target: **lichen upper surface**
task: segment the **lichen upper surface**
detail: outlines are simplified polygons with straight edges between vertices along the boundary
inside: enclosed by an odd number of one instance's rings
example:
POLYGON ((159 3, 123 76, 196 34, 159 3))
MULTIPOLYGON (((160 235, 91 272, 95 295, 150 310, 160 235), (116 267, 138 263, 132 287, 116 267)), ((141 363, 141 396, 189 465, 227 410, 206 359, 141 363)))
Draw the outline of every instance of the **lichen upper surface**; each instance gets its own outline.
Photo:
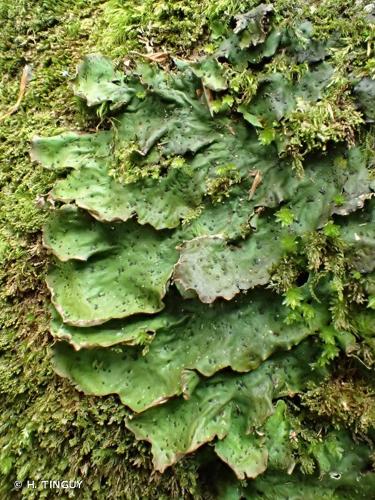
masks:
MULTIPOLYGON (((127 425, 137 438, 152 442, 155 469, 162 471, 183 456, 214 440, 215 454, 233 470, 239 479, 257 477, 268 469, 289 472, 297 465, 288 433, 293 432, 283 400, 306 390, 308 382, 326 376, 326 364, 338 354, 337 342, 347 354, 358 348, 351 331, 337 330, 339 313, 317 295, 342 297, 334 286, 351 268, 339 267, 339 255, 327 260, 327 272, 318 273, 321 256, 312 252, 304 272, 311 272, 305 283, 287 287, 283 303, 276 294, 259 287, 275 287, 275 270, 290 258, 297 269, 306 265, 298 253, 301 239, 321 237, 322 241, 335 241, 337 252, 355 253, 359 247, 364 260, 372 252, 371 231, 365 239, 359 210, 370 215, 374 185, 369 157, 361 147, 349 149, 345 143, 309 156, 298 176, 293 170, 293 161, 282 154, 284 145, 263 140, 256 130, 282 120, 298 107, 298 99, 319 102, 332 83, 333 70, 326 62, 308 70, 296 85, 283 79, 280 73, 265 80, 255 97, 236 113, 212 113, 212 95, 227 90, 223 67, 209 59, 192 65, 177 61, 171 74, 145 63, 123 76, 110 67, 109 60, 97 55, 87 57, 79 68, 74 89, 89 105, 112 112, 109 129, 88 135, 70 134, 34 140, 33 156, 47 168, 66 171, 68 175, 56 183, 49 198, 62 207, 54 209, 44 231, 44 243, 57 257, 47 279, 56 313, 52 327, 54 337, 61 340, 54 349, 54 369, 87 394, 104 395, 116 393, 130 409, 141 415, 129 418, 127 425), (316 341, 299 343, 313 334, 316 341)), ((238 17, 234 35, 249 30, 238 42, 241 51, 251 42, 255 46, 266 40, 264 19, 272 9, 266 8, 238 17)), ((365 276, 372 270, 367 263, 361 271, 365 276)))

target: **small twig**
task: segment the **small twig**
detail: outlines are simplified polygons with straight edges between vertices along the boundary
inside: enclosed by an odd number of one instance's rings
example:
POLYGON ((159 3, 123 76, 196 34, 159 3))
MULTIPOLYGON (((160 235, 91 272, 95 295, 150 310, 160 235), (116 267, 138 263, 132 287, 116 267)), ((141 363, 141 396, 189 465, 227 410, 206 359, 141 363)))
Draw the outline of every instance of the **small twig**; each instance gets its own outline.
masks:
POLYGON ((135 51, 131 51, 131 53, 139 56, 152 61, 152 62, 161 63, 165 62, 168 58, 170 53, 166 52, 159 52, 148 54, 142 53, 135 51))
POLYGON ((250 190, 249 191, 249 200, 251 200, 254 195, 257 188, 259 186, 262 181, 262 176, 260 170, 256 170, 249 173, 250 176, 254 177, 254 179, 250 190))
POLYGON ((20 84, 20 88, 18 98, 15 104, 4 114, 0 116, 0 122, 6 118, 17 112, 20 106, 26 91, 27 85, 31 79, 32 73, 32 69, 30 65, 25 65, 22 74, 20 84))
POLYGON ((206 100, 209 110, 211 117, 213 117, 213 112, 211 108, 211 103, 213 100, 213 95, 211 90, 202 84, 203 90, 206 100))
POLYGON ((231 125, 227 124, 226 126, 229 131, 232 135, 236 135, 236 133, 234 129, 231 125))

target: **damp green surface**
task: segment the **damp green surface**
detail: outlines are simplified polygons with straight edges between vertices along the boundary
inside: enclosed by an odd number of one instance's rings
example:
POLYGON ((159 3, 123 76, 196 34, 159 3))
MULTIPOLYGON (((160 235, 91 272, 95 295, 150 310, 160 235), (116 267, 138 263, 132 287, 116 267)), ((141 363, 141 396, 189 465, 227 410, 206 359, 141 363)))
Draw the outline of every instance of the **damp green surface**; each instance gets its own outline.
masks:
POLYGON ((31 65, 32 76, 18 111, 0 122, 0 292, 1 352, 0 493, 7 498, 258 498, 368 498, 374 489, 373 448, 375 409, 372 371, 374 362, 374 296, 373 174, 374 12, 370 2, 296 2, 293 11, 285 0, 270 2, 128 2, 120 0, 80 2, 0 2, 0 41, 0 116, 16 102, 24 64, 31 65), (14 480, 83 479, 80 492, 14 489, 14 480), (51 311, 46 279, 58 312, 51 311), (79 62, 81 78, 75 76, 79 62))

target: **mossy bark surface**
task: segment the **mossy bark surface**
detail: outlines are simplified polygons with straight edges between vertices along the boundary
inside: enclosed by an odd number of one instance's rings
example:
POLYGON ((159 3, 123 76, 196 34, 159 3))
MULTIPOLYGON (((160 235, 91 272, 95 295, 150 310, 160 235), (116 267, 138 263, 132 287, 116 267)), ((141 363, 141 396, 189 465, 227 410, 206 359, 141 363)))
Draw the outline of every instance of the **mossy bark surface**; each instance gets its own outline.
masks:
POLYGON ((373 451, 375 412, 373 369, 375 360, 374 325, 374 119, 374 10, 371 2, 325 1, 312 6, 305 2, 272 1, 136 2, 117 0, 81 2, 4 2, 0 4, 1 22, 0 159, 1 358, 0 494, 8 498, 109 498, 287 498, 292 495, 310 498, 364 498, 374 490, 373 451), (79 494, 38 488, 15 490, 14 480, 83 479, 79 494), (25 63, 29 77, 19 107, 14 108, 25 63), (51 310, 46 275, 56 310, 51 310), (37 133, 31 156, 29 143, 37 133), (125 272, 123 262, 133 264, 125 272))

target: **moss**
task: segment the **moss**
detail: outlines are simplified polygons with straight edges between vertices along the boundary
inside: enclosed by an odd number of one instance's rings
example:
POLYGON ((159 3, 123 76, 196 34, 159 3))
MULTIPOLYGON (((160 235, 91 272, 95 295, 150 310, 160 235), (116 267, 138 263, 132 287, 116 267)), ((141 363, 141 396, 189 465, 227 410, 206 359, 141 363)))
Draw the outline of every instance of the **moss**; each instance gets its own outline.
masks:
POLYGON ((141 179, 148 178, 156 179, 165 174, 170 168, 183 169, 186 161, 182 156, 163 157, 157 152, 153 154, 150 158, 145 159, 145 156, 140 152, 140 148, 138 144, 133 141, 128 144, 120 145, 114 145, 113 150, 114 161, 109 172, 110 176, 124 184, 128 184, 133 183, 141 179))
POLYGON ((302 405, 309 411, 311 420, 320 419, 322 423, 332 425, 337 429, 349 429, 356 434, 364 436, 374 427, 375 417, 375 396, 373 383, 368 375, 357 368, 353 362, 347 361, 341 367, 337 367, 329 379, 321 386, 312 388, 301 397, 302 405))
POLYGON ((241 176, 235 164, 229 164, 222 167, 217 168, 217 177, 214 178, 207 181, 206 190, 208 195, 214 203, 219 203, 223 201, 223 199, 229 197, 232 186, 233 186, 241 182, 241 176))
POLYGON ((328 143, 345 143, 350 147, 354 145, 360 126, 364 124, 364 120, 353 99, 350 95, 350 86, 344 83, 329 91, 328 95, 318 102, 313 104, 299 100, 296 109, 287 115, 281 125, 285 143, 285 151, 292 157, 297 171, 301 172, 301 164, 305 155, 314 150, 326 151, 328 143))
MULTIPOLYGON (((366 276, 354 270, 351 261, 352 256, 344 242, 341 238, 339 226, 330 221, 320 230, 283 242, 285 256, 273 271, 269 287, 284 296, 284 303, 290 310, 286 319, 288 323, 302 320, 309 321, 314 315, 314 305, 324 297, 329 303, 331 325, 321 331, 319 335, 322 345, 322 350, 318 365, 325 366, 340 355, 343 351, 350 355, 354 355, 366 366, 373 366, 374 360, 371 350, 367 345, 367 319, 357 313, 367 300, 366 283, 366 276)), ((278 221, 285 224, 292 221, 289 209, 283 207, 276 215, 278 221)))
POLYGON ((130 2, 123 0, 110 0, 103 5, 103 15, 100 24, 101 28, 94 35, 95 42, 108 53, 116 57, 120 57, 125 53, 142 49, 147 52, 154 52, 162 50, 177 52, 185 52, 195 46, 205 38, 206 21, 202 13, 204 3, 196 0, 188 1, 161 1, 155 2, 150 0, 130 2))

